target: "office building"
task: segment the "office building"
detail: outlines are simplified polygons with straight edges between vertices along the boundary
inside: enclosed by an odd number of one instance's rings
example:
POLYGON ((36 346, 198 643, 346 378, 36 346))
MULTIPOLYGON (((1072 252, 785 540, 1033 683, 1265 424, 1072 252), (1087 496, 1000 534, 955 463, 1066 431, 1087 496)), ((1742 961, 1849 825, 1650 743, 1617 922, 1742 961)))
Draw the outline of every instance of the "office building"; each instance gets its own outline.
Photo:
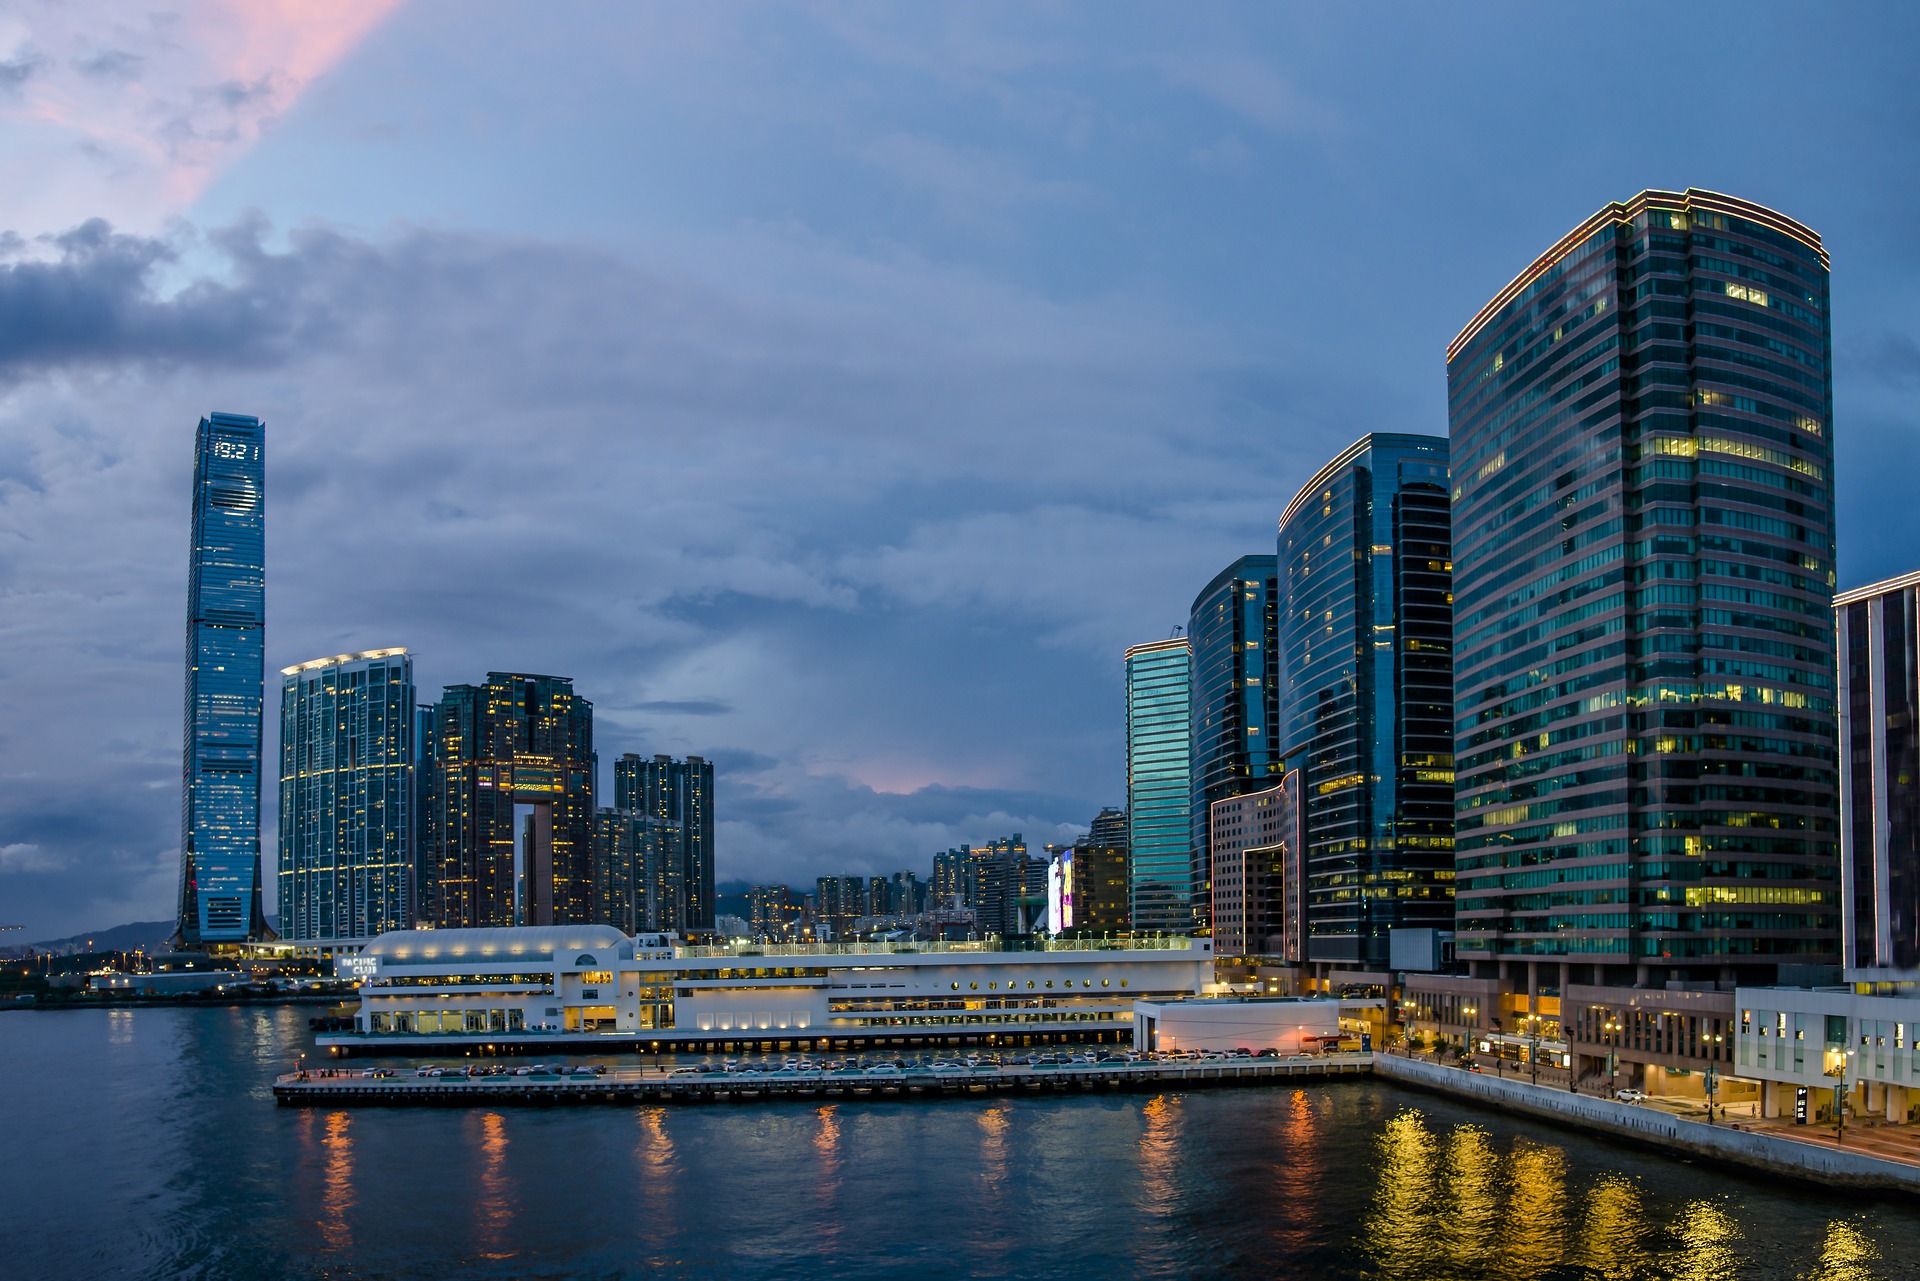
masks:
POLYGON ((1263 958, 1296 965, 1302 957, 1294 942, 1299 930, 1288 928, 1297 917, 1287 909, 1298 906, 1298 871, 1293 857, 1299 852, 1298 811, 1289 787, 1283 782, 1261 790, 1215 800, 1210 810, 1210 844, 1213 860, 1211 883, 1214 948, 1219 957, 1263 958))
POLYGON ((183 947, 256 942, 273 938, 265 919, 261 873, 260 806, 264 668, 264 423, 253 417, 213 412, 197 428, 188 595, 183 732, 181 862, 176 937, 183 947))
POLYGON ((1191 768, 1192 647, 1185 637, 1134 646, 1126 651, 1128 805, 1132 927, 1136 933, 1187 933, 1195 927, 1191 768))
POLYGON ((590 922, 599 906, 592 882, 595 804, 591 703, 575 694, 568 678, 495 672, 481 685, 448 685, 436 710, 435 861, 437 865, 436 923, 442 928, 476 928, 590 922))
POLYGON ((679 905, 669 928, 688 935, 710 934, 714 926, 714 860, 715 838, 714 780, 713 764, 696 755, 678 761, 667 755, 642 756, 624 753, 615 764, 615 808, 650 815, 661 831, 678 833, 679 847, 674 856, 678 862, 679 905))
POLYGON ((436 822, 439 779, 437 771, 437 705, 417 705, 414 733, 414 899, 415 925, 426 925, 435 921, 438 896, 438 846, 436 822))
POLYGON ((1192 647, 1191 770, 1194 867, 1193 890, 1197 923, 1204 923, 1212 901, 1209 885, 1214 862, 1209 816, 1216 801, 1273 785, 1283 772, 1278 730, 1277 559, 1271 555, 1241 557, 1217 574, 1193 601, 1187 633, 1192 647))
POLYGON ((1008 937, 1029 935, 1046 926, 1048 860, 1031 856, 1021 834, 972 849, 969 869, 971 881, 969 905, 974 909, 977 927, 982 935, 1008 937))
POLYGON ((1540 988, 1770 980, 1779 965, 1838 962, 1833 486, 1827 256, 1816 233, 1779 213, 1726 195, 1651 191, 1602 209, 1543 254, 1472 319, 1447 351, 1454 482, 1459 956, 1480 976, 1540 988))
POLYGON ((405 649, 393 648, 317 659, 282 669, 280 741, 278 877, 279 933, 284 941, 325 952, 357 949, 367 940, 394 929, 411 928, 416 918, 415 851, 415 691, 411 659, 405 649))
POLYGON ((1131 928, 1127 812, 1109 807, 1102 810, 1092 823, 1090 832, 1072 843, 1060 858, 1060 932, 1079 937, 1100 937, 1126 934, 1131 928))
POLYGON ((1452 687, 1447 439, 1420 435, 1370 434, 1324 467, 1287 506, 1279 522, 1279 724, 1288 770, 1303 773, 1298 790, 1306 963, 1334 971, 1385 973, 1392 927, 1449 927, 1453 914, 1452 687))
POLYGON ((1839 783, 1842 884, 1843 965, 1849 982, 1897 985, 1910 995, 1920 981, 1920 572, 1839 594, 1835 599, 1838 656, 1839 783))

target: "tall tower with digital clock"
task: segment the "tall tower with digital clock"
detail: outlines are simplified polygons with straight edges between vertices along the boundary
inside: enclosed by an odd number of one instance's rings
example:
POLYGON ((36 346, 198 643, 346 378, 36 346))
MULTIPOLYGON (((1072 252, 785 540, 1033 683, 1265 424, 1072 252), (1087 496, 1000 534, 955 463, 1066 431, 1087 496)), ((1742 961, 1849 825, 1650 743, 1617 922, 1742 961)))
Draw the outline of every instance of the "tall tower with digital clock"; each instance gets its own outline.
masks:
POLYGON ((182 947, 241 944, 271 939, 263 908, 260 845, 261 756, 264 688, 264 422, 253 417, 214 412, 201 420, 197 431, 186 648, 184 716, 181 869, 177 939, 182 947))

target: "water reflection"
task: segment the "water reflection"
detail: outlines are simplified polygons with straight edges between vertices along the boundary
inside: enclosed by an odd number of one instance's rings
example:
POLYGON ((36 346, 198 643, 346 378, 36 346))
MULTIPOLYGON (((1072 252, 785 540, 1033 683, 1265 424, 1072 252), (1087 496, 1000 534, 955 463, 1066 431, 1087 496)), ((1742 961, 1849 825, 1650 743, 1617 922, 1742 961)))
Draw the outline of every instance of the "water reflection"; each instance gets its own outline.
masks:
POLYGON ((817 1160, 815 1183, 817 1195, 817 1216, 815 1220, 822 1250, 831 1253, 840 1246, 840 1218, 837 1207, 841 1183, 841 1131, 836 1105, 828 1105, 817 1109, 818 1124, 812 1141, 817 1160))
POLYGON ((1176 1208, 1179 1200, 1178 1159, 1181 1133, 1180 1110, 1182 1099, 1178 1096, 1156 1095, 1141 1109, 1145 1125, 1138 1144, 1138 1155, 1142 1180, 1143 1208, 1153 1214, 1165 1214, 1176 1208))
POLYGON ((514 1220, 514 1193, 505 1169, 508 1141, 504 1117, 496 1112, 486 1112, 477 1118, 480 1140, 480 1195, 476 1204, 475 1239, 482 1257, 493 1259, 510 1257, 514 1253, 507 1240, 514 1220))
POLYGON ((1856 1224, 1838 1219, 1829 1225, 1817 1268, 1811 1275, 1810 1281, 1873 1281, 1882 1274, 1874 1265, 1881 1259, 1881 1253, 1856 1224))
POLYGON ((1632 1182, 1615 1174, 1602 1177, 1587 1194, 1579 1250, 1582 1263, 1601 1281, 1625 1281, 1643 1274, 1650 1264, 1645 1244, 1646 1222, 1640 1193, 1632 1182))
POLYGON ((1538 1276, 1561 1261, 1565 1253, 1567 1237, 1566 1223, 1565 1154, 1560 1148, 1537 1145, 1524 1139, 1517 1141, 1509 1163, 1511 1188, 1505 1215, 1503 1272, 1510 1276, 1538 1276))
POLYGON ((1741 1237, 1740 1227, 1719 1205, 1703 1200, 1690 1203, 1682 1211, 1676 1233, 1678 1238, 1676 1251, 1669 1261, 1675 1281, 1731 1281, 1740 1275, 1741 1259, 1734 1247, 1741 1237))
POLYGON ((1378 1140, 1379 1164, 1375 1206, 1368 1232, 1383 1275, 1390 1277, 1410 1277, 1424 1274, 1432 1256, 1432 1221, 1436 1212, 1434 1140, 1419 1112, 1408 1109, 1391 1118, 1378 1140))
POLYGON ((1325 1166, 1320 1156, 1321 1138, 1313 1101, 1303 1088, 1290 1094, 1279 1129, 1284 1146, 1282 1156, 1274 1169, 1275 1211, 1270 1244, 1279 1257, 1295 1257, 1315 1243, 1319 1222, 1317 1194, 1325 1176, 1325 1166))
POLYGON ((353 1175, 353 1144, 351 1136, 351 1115, 343 1109, 327 1114, 322 1142, 325 1159, 320 1227, 323 1240, 330 1251, 345 1251, 354 1244, 346 1216, 355 1203, 353 1175))
POLYGON ((1461 1125, 1448 1136, 1443 1164, 1444 1173, 1436 1235, 1442 1257, 1456 1272, 1467 1272, 1483 1267, 1494 1248, 1498 1229, 1500 1188, 1498 1161, 1485 1130, 1473 1125, 1461 1125))

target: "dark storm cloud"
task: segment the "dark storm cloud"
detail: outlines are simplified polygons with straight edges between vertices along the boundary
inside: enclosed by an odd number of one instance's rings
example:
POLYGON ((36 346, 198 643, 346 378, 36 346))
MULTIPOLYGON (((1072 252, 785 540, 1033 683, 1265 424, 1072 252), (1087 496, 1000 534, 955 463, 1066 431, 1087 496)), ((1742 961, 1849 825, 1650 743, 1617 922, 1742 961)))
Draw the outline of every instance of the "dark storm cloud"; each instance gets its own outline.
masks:
MULTIPOLYGON (((297 335, 312 342, 318 327, 300 323, 312 302, 298 297, 307 262, 297 255, 271 256, 261 252, 245 227, 221 235, 215 245, 239 278, 230 286, 201 277, 170 298, 156 294, 156 280, 179 256, 174 247, 159 239, 114 233, 109 224, 96 218, 66 233, 34 242, 51 257, 28 257, 0 265, 0 379, 15 380, 68 364, 156 360, 225 365, 274 363, 284 359, 297 335)), ((12 246, 16 252, 27 247, 16 238, 12 246)))

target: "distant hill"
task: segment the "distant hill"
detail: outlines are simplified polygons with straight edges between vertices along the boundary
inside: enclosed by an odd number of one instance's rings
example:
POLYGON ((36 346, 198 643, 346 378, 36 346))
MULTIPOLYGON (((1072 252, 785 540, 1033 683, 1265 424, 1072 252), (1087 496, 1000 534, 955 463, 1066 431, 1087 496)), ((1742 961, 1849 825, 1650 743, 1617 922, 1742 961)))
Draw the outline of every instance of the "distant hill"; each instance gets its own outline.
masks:
POLYGON ((84 951, 122 951, 143 950, 149 953, 168 950, 164 942, 173 931, 175 922, 168 920, 129 923, 60 939, 42 941, 31 944, 34 950, 58 955, 84 951))
MULTIPOLYGON (((59 955, 93 951, 144 951, 151 954, 172 950, 166 942, 175 929, 175 921, 167 920, 128 923, 100 930, 81 933, 67 938, 37 942, 30 945, 35 951, 59 955)), ((277 919, 271 915, 267 918, 270 926, 277 928, 277 919)))

